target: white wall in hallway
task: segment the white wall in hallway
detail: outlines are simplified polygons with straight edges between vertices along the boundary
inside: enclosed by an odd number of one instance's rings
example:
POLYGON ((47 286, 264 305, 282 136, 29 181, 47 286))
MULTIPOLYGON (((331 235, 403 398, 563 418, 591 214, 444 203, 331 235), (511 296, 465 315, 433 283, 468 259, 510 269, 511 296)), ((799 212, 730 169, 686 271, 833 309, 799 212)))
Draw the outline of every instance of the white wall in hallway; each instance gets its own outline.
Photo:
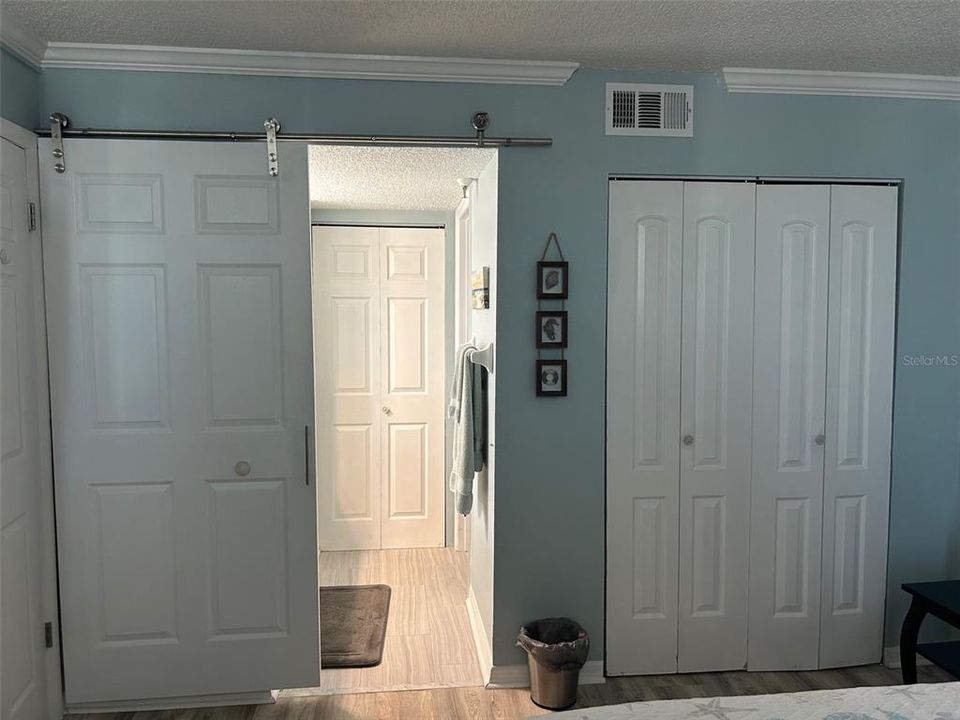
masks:
MULTIPOLYGON (((488 376, 488 448, 487 467, 476 478, 471 526, 470 555, 470 582, 476 596, 477 604, 488 640, 492 641, 493 627, 494 535, 495 431, 496 362, 494 372, 488 376)), ((490 271, 490 308, 486 310, 472 310, 472 326, 477 344, 482 347, 496 340, 497 282, 498 156, 496 155, 481 173, 477 181, 473 219, 472 265, 474 270, 487 265, 490 271)))

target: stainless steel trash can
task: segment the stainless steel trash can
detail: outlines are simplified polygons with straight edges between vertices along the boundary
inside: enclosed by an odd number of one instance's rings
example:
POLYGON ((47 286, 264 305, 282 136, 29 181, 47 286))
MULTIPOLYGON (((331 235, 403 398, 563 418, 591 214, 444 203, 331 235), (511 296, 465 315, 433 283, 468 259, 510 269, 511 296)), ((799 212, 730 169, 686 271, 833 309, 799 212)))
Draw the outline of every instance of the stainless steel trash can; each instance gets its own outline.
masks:
POLYGON ((560 670, 553 670, 539 663, 532 655, 528 655, 531 698, 534 703, 543 708, 554 710, 566 709, 576 703, 577 697, 578 681, 580 668, 560 670))
POLYGON ((530 681, 531 700, 541 707, 553 710, 565 709, 576 703, 580 670, 586 661, 589 653, 589 636, 582 626, 567 617, 555 617, 531 621, 522 627, 516 643, 527 653, 530 681))

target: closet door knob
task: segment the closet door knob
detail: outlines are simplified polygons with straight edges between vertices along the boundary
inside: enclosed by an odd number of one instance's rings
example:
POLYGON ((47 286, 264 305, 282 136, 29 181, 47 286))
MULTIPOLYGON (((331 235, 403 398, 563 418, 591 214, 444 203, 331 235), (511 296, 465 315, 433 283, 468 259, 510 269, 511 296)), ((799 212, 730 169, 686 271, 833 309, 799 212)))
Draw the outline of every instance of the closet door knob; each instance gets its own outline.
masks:
POLYGON ((689 434, 683 436, 682 443, 687 446, 690 446, 694 444, 694 437, 689 434))
POLYGON ((392 412, 390 408, 386 406, 383 406, 382 409, 383 414, 388 416, 392 414, 392 412))
POLYGON ((815 438, 814 440, 815 444, 819 446, 823 446, 825 443, 825 435, 823 434, 818 434, 815 438))
POLYGON ((249 462, 243 460, 236 462, 234 469, 237 476, 244 477, 248 475, 251 471, 251 466, 249 462))

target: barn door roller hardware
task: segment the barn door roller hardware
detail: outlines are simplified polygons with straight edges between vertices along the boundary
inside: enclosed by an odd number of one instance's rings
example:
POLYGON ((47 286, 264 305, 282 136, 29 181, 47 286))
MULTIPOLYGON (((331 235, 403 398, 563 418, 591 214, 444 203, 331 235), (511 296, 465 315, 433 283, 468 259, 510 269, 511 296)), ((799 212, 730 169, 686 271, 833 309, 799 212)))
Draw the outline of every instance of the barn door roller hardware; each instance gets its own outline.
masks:
POLYGON ((56 172, 61 174, 65 172, 65 159, 64 155, 62 130, 68 126, 69 122, 67 117, 63 114, 58 112, 54 112, 49 117, 50 129, 50 133, 52 141, 52 154, 55 161, 54 168, 56 172))
POLYGON ((277 134, 280 129, 280 124, 277 119, 271 117, 264 121, 264 125, 266 136, 268 163, 268 172, 271 177, 275 177, 279 175, 278 147, 277 146, 277 134))
POLYGON ((490 113, 479 111, 472 115, 471 124, 475 134, 470 136, 365 135, 300 132, 280 134, 280 122, 274 118, 266 119, 263 132, 97 129, 91 128, 69 129, 69 119, 62 113, 50 114, 50 127, 36 130, 37 136, 50 137, 53 141, 53 153, 56 160, 55 169, 62 174, 65 170, 63 159, 63 138, 220 141, 239 142, 267 142, 268 171, 271 176, 279 173, 277 144, 281 142, 300 142, 331 145, 360 145, 443 147, 486 147, 495 148, 518 147, 549 147, 553 139, 544 137, 487 137, 486 133, 491 121, 490 113))

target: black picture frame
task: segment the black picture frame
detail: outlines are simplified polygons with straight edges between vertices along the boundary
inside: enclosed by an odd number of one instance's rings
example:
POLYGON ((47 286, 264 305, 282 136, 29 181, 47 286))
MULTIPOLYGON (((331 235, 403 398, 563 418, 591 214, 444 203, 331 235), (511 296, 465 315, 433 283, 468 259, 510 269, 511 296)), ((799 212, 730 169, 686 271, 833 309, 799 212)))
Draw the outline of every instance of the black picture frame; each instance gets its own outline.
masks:
POLYGON ((536 395, 543 397, 567 397, 567 361, 563 359, 538 359, 536 363, 536 395), (545 373, 551 371, 556 374, 556 382, 548 383, 545 373))
POLYGON ((568 347, 568 315, 566 310, 542 310, 536 312, 536 347, 546 349, 562 349, 568 347))
POLYGON ((568 261, 541 261, 537 262, 537 298, 543 300, 548 300, 552 299, 559 300, 567 299, 569 292, 569 272, 568 261))

